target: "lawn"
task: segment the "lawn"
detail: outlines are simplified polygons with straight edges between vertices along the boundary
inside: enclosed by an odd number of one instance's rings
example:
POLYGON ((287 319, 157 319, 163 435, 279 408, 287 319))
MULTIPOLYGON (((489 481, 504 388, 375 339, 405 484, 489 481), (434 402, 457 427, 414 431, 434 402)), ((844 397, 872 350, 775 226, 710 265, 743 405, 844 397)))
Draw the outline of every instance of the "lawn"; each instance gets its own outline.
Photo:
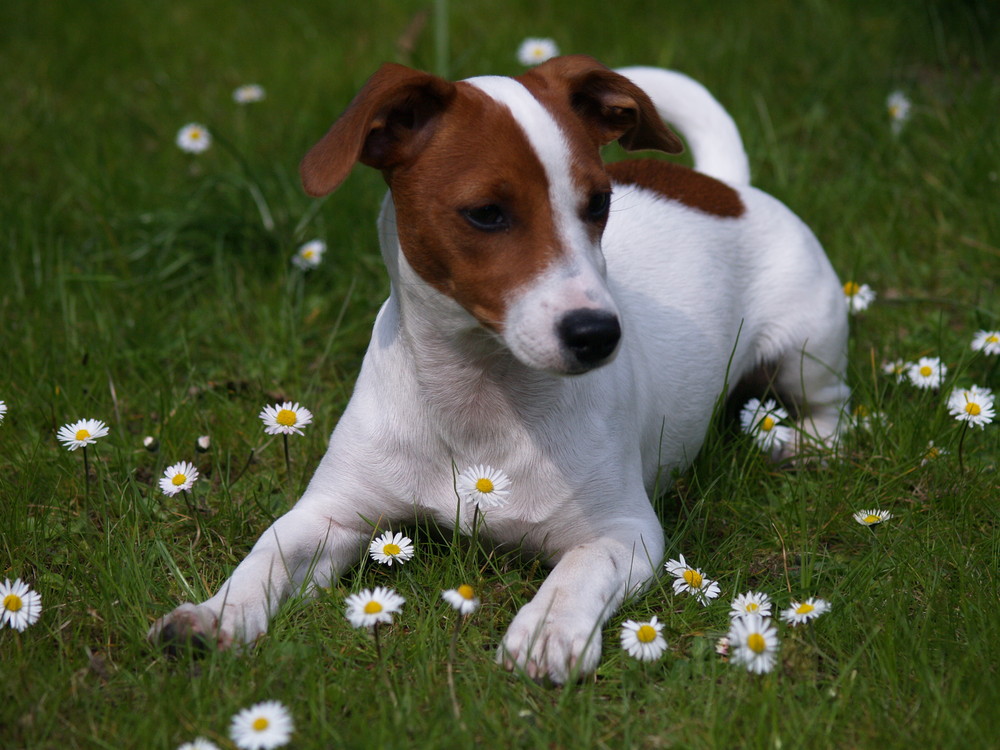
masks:
POLYGON ((240 709, 264 700, 281 700, 295 720, 292 747, 725 747, 994 747, 999 736, 1000 544, 1000 425, 966 428, 944 408, 953 387, 1000 387, 1000 358, 969 346, 977 330, 1000 330, 1000 128, 1000 11, 989 0, 844 3, 831 0, 676 3, 570 1, 452 2, 443 37, 426 1, 277 3, 252 0, 58 3, 8 0, 0 5, 4 126, 0 134, 0 402, 0 580, 21 578, 42 596, 42 617, 24 631, 0 628, 0 746, 16 748, 176 747, 200 735, 230 749, 229 722, 240 709), (565 53, 589 53, 611 65, 654 64, 689 72, 717 95, 741 126, 757 185, 784 201, 815 230, 842 279, 868 285, 878 294, 869 308, 852 316, 850 380, 859 417, 836 457, 791 471, 773 466, 752 442, 717 420, 699 459, 656 499, 672 558, 682 553, 721 586, 721 596, 705 607, 662 580, 612 618, 601 634, 605 655, 597 674, 561 688, 499 669, 492 657, 508 623, 545 578, 536 561, 476 544, 421 521, 406 529, 417 551, 405 565, 361 564, 331 589, 287 603, 257 647, 243 652, 169 657, 144 639, 151 622, 182 601, 207 598, 306 484, 351 393, 377 309, 389 290, 373 227, 384 185, 379 174, 359 168, 333 196, 314 202, 298 186, 297 164, 381 61, 394 60, 452 76, 520 73, 517 46, 528 36, 551 37, 565 53), (753 675, 715 652, 734 596, 751 589, 768 592, 778 609, 813 595, 832 609, 805 626, 780 625, 781 649, 773 672, 753 675), (345 596, 372 586, 394 587, 407 602, 377 642, 344 618, 345 596), (656 615, 669 649, 654 663, 639 663, 618 647, 621 624, 656 615), (285 399, 308 406, 315 421, 289 442, 290 472, 281 439, 265 434, 258 412, 285 399), (922 389, 883 371, 884 362, 939 357, 948 370, 938 387, 922 389), (60 426, 86 417, 103 420, 111 431, 87 451, 67 451, 55 438, 60 426), (464 581, 477 587, 483 606, 463 622, 453 651, 456 617, 440 594, 464 581), (168 464, 192 460, 202 476, 189 495, 164 496, 157 483, 168 464), (208 127, 213 145, 198 155, 175 146, 178 129, 192 121, 208 127), (289 262, 299 246, 315 238, 329 246, 320 266, 303 273, 289 262), (896 90, 913 104, 906 121, 893 121, 886 100, 896 90), (231 92, 249 82, 265 88, 264 100, 240 106, 231 92), (869 507, 890 511, 890 521, 866 528, 851 517, 869 507))

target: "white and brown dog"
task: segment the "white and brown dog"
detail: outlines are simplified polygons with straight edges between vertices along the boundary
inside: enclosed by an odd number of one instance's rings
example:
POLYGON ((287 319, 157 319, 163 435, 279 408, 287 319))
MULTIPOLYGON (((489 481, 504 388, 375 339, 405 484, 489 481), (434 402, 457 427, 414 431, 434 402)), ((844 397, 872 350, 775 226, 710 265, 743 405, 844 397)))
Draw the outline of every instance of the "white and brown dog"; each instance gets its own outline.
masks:
POLYGON ((480 77, 455 83, 392 63, 380 68, 300 165, 305 190, 316 197, 337 189, 357 161, 382 171, 390 189, 377 224, 392 291, 379 314, 355 391, 330 440, 328 450, 301 500, 267 530, 215 596, 200 604, 184 604, 154 624, 149 636, 161 640, 191 639, 222 648, 261 637, 282 601, 308 583, 326 587, 356 561, 373 533, 372 518, 387 526, 422 515, 468 530, 473 508, 457 507, 452 468, 484 463, 503 469, 513 480, 509 503, 486 511, 486 532, 494 541, 522 546, 555 566, 533 599, 518 612, 498 649, 503 665, 562 682, 596 668, 601 650, 601 627, 627 595, 642 589, 660 568, 665 540, 649 496, 658 477, 689 463, 699 451, 719 396, 764 370, 773 389, 797 409, 800 439, 831 445, 846 403, 846 307, 837 277, 812 232, 780 202, 750 186, 747 160, 734 122, 703 87, 680 74, 648 67, 613 72, 589 57, 571 56, 553 59, 516 78, 480 77), (599 148, 615 139, 626 148, 680 152, 681 144, 664 119, 686 136, 698 171, 652 159, 603 164, 599 148))

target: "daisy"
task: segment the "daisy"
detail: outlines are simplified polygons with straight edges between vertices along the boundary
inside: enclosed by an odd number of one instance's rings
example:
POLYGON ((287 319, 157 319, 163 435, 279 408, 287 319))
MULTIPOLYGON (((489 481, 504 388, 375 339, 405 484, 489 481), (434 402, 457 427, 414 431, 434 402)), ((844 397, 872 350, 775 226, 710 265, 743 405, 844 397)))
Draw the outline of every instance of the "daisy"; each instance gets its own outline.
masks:
POLYGON ((28 626, 32 625, 39 619, 41 612, 41 596, 18 578, 12 583, 6 578, 0 589, 0 626, 8 625, 17 630, 23 632, 28 626))
POLYGON ((1000 354, 1000 331, 993 331, 981 330, 976 333, 971 343, 971 348, 975 351, 979 351, 989 355, 996 355, 1000 354))
POLYGON ((865 526, 874 526, 889 520, 894 516, 887 511, 876 509, 860 510, 852 515, 853 519, 858 523, 865 526))
POLYGON ((883 363, 882 370, 884 374, 894 377, 897 383, 905 382, 910 365, 906 360, 901 359, 897 359, 883 363))
POLYGON ((370 627, 380 623, 391 624, 393 614, 398 612, 406 600, 391 589, 384 587, 377 587, 373 590, 366 589, 356 594, 352 594, 346 598, 347 611, 346 616, 354 628, 370 627))
POLYGON ((710 600, 718 597, 720 593, 720 588, 717 582, 705 578, 701 570, 692 567, 687 564, 682 554, 678 559, 670 559, 665 565, 668 572, 675 577, 673 584, 674 592, 678 594, 684 592, 692 594, 703 606, 707 606, 710 600))
POLYGON ((306 243, 300 246, 295 254, 292 258, 292 264, 296 267, 303 271, 315 268, 320 264, 327 247, 325 242, 317 239, 306 243))
POLYGON ((412 558, 414 553, 414 545, 409 538, 400 533, 394 534, 388 531, 372 541, 369 548, 370 557, 377 562, 390 566, 395 562, 402 564, 412 558))
POLYGON ((728 637, 730 652, 730 663, 745 666, 749 672, 760 674, 771 671, 775 664, 779 642, 776 628, 770 619, 761 617, 758 613, 732 619, 728 637))
POLYGON ((197 438, 196 443, 196 451, 202 453, 208 452, 211 447, 211 439, 209 435, 202 435, 197 438))
POLYGON ((214 743, 207 739, 202 737, 199 737, 194 740, 183 744, 176 749, 179 750, 219 750, 218 746, 214 743))
POLYGON ((4 401, 0 400, 0 423, 2 423, 4 419, 5 415, 7 411, 7 407, 4 401))
POLYGON ((654 661, 660 658, 667 647, 666 641, 661 634, 662 626, 654 615, 649 622, 638 622, 629 620, 623 623, 620 636, 622 648, 627 651, 629 655, 641 661, 654 661))
POLYGON ((943 455, 946 455, 950 452, 945 449, 935 445, 933 440, 928 442, 927 449, 921 461, 921 465, 925 465, 930 462, 935 460, 943 455))
POLYGON ((907 120, 909 119, 912 107, 911 100, 902 92, 897 90, 890 93, 886 101, 886 105, 891 122, 891 126, 893 134, 898 134, 907 120))
POLYGON ((182 461, 171 466, 166 469, 163 476, 159 481, 159 485, 163 493, 170 497, 183 491, 188 492, 199 477, 199 473, 194 465, 186 461, 182 461))
POLYGON ((462 615, 467 615, 472 613, 479 607, 480 601, 475 595, 473 587, 467 584, 462 584, 455 589, 447 590, 442 593, 442 598, 462 615))
POLYGON ((457 478, 457 487, 460 497, 480 508, 498 507, 506 503, 510 491, 511 481, 507 475, 501 470, 484 465, 477 465, 465 469, 457 478))
POLYGON ((852 412, 857 429, 872 430, 875 425, 885 425, 887 421, 884 412, 872 411, 865 405, 857 405, 852 412))
POLYGON ((749 591, 747 593, 739 595, 731 602, 730 618, 743 617, 754 614, 767 617, 771 616, 771 609, 772 605, 770 599, 766 593, 749 591))
POLYGON ((517 59, 522 65, 531 66, 540 64, 559 54, 559 50, 554 40, 547 38, 526 38, 521 44, 517 53, 517 59))
POLYGON ((144 448, 151 453, 154 453, 158 450, 159 446, 158 440, 153 436, 147 436, 143 438, 142 444, 144 448))
POLYGON ((977 386, 973 386, 968 389, 957 389, 952 392, 947 401, 948 412, 959 421, 963 421, 974 427, 977 426, 982 427, 992 422, 995 416, 994 405, 994 396, 991 390, 977 386))
POLYGON ((212 139, 210 134, 205 126, 195 123, 191 123, 182 127, 178 132, 176 138, 176 145, 182 150, 188 153, 201 153, 207 150, 211 145, 212 139))
POLYGON ((246 104, 258 102, 264 99, 266 95, 264 90, 260 85, 254 84, 248 84, 237 87, 234 91, 232 95, 234 102, 241 104, 246 104))
POLYGON ((763 450, 772 452, 792 441, 794 432, 791 428, 778 424, 789 417, 788 413, 778 405, 774 399, 769 399, 762 403, 758 398, 753 398, 746 403, 740 414, 740 421, 744 432, 753 436, 759 447, 763 450))
POLYGON ((716 653, 723 657, 728 657, 730 650, 730 641, 728 635, 719 638, 716 643, 715 650, 716 653))
POLYGON ((279 701, 267 701, 256 704, 237 713, 232 719, 229 730, 229 736, 238 747, 244 750, 267 750, 280 747, 288 743, 294 730, 292 717, 286 707, 279 701))
POLYGON ((853 281, 848 281, 843 286, 843 290, 848 308, 850 313, 857 313, 863 311, 869 307, 876 297, 875 291, 867 284, 859 284, 853 281))
POLYGON ((912 384, 923 389, 935 389, 941 385, 947 372, 947 367, 938 357, 922 357, 917 362, 910 365, 907 374, 912 384))
POLYGON ((85 419, 61 427, 57 433, 57 439, 64 444, 67 449, 71 451, 95 443, 97 439, 107 436, 110 430, 101 420, 85 419))
POLYGON ((830 603, 818 598, 812 597, 801 603, 793 601, 790 607, 781 613, 781 619, 792 625, 804 624, 828 611, 831 607, 830 603))
POLYGON ((312 423, 313 414, 298 403, 286 402, 280 405, 266 406, 258 416, 264 422, 266 434, 295 434, 304 435, 302 428, 312 423))

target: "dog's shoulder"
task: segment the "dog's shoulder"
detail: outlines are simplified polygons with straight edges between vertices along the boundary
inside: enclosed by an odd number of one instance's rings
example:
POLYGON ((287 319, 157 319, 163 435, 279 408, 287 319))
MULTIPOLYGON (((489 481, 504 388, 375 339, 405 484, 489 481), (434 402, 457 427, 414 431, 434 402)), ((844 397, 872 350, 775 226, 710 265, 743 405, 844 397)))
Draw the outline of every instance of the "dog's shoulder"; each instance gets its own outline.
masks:
POLYGON ((656 193, 670 200, 678 202, 690 208, 722 218, 737 218, 745 214, 746 208, 738 191, 732 187, 714 178, 687 167, 665 161, 650 159, 634 159, 607 164, 606 169, 613 182, 623 185, 633 185, 656 193))

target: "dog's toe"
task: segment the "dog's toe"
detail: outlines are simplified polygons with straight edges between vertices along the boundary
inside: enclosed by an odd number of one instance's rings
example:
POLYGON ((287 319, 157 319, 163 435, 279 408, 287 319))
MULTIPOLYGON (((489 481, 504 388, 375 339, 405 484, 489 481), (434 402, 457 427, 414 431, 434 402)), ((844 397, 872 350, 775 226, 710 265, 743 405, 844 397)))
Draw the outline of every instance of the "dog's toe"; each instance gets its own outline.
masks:
POLYGON ((147 633, 147 638, 151 643, 160 644, 168 655, 174 655, 187 651, 206 653, 213 650, 227 650, 233 643, 232 635, 220 627, 218 617, 211 610, 191 604, 183 604, 167 615, 156 621, 147 633))
POLYGON ((536 617, 529 607, 525 607, 514 620, 498 651, 497 660, 509 671, 521 670, 532 680, 550 679, 555 683, 564 684, 594 671, 600 659, 601 648, 599 624, 583 623, 573 617, 536 617))

